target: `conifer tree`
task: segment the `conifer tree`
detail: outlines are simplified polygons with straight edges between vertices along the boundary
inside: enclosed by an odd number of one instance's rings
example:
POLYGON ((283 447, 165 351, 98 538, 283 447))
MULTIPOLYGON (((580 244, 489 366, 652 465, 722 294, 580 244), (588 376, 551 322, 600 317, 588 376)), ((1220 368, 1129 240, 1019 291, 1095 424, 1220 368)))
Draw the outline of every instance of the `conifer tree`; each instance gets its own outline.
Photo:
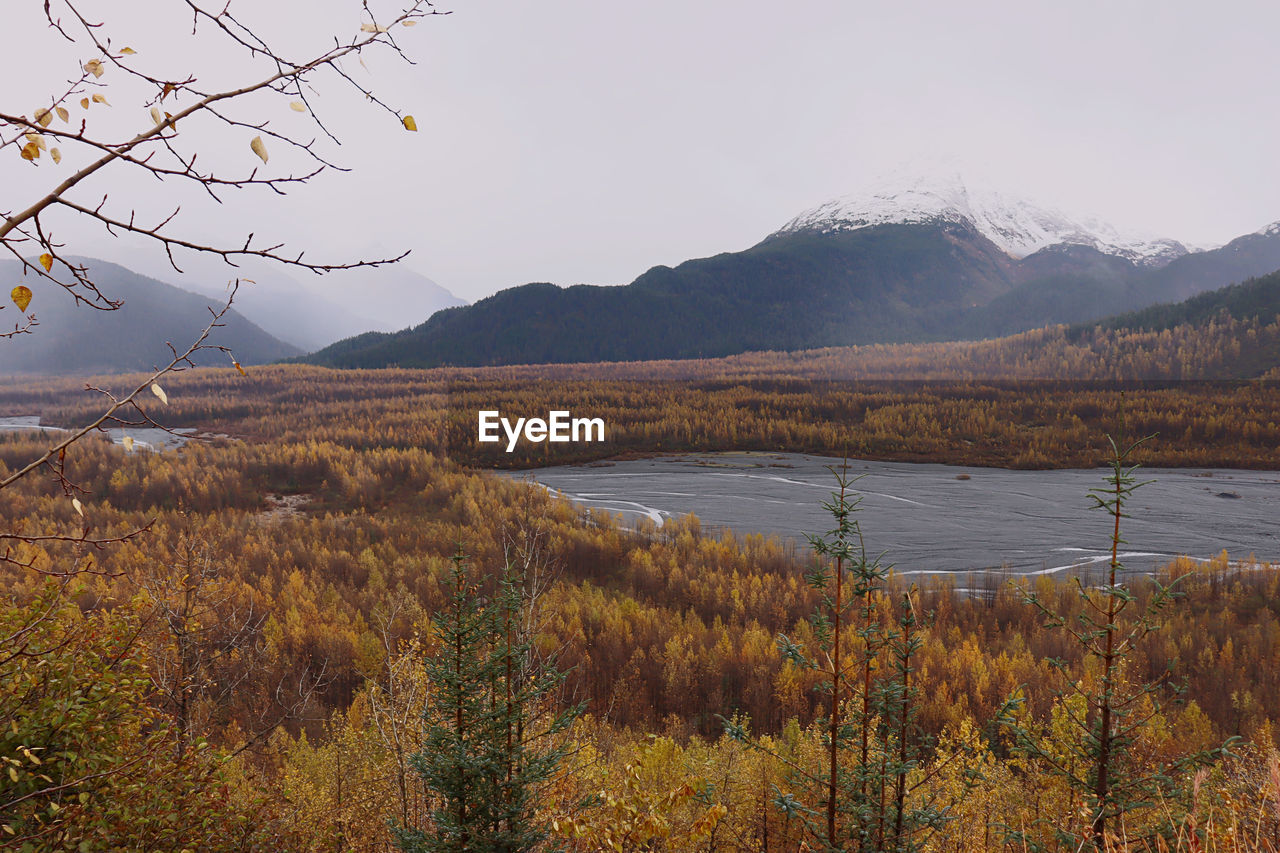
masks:
MULTIPOLYGON (((944 814, 931 804, 909 803, 909 794, 920 782, 922 739, 916 720, 912 657, 920 648, 919 621, 915 612, 914 589, 903 594, 898 617, 885 614, 890 567, 868 553, 855 513, 860 499, 852 496, 852 480, 845 469, 833 470, 839 489, 824 506, 836 523, 826 537, 809 537, 818 560, 805 578, 819 593, 819 607, 810 618, 814 638, 813 647, 807 649, 783 634, 777 639, 784 656, 797 667, 815 673, 827 698, 828 715, 814 722, 822 731, 826 756, 821 776, 775 755, 791 767, 793 787, 810 794, 778 793, 774 802, 788 817, 802 820, 818 850, 901 851, 920 849, 929 831, 943 824, 944 814)), ((747 741, 745 726, 726 720, 728 736, 747 741)))
MULTIPOLYGON (((1094 587, 1074 578, 1080 609, 1074 616, 1053 609, 1032 591, 1024 599, 1046 617, 1046 627, 1062 629, 1083 652, 1085 678, 1073 679, 1064 660, 1049 661, 1062 675, 1064 686, 1057 695, 1058 707, 1074 736, 1049 743, 1027 724, 1024 717, 1009 712, 1023 700, 1013 699, 1000 721, 1010 730, 1015 750, 1043 766, 1046 773, 1061 778, 1084 805, 1082 824, 1052 827, 1059 845, 1103 850, 1123 819, 1159 805, 1162 817, 1146 827, 1132 820, 1123 829, 1131 841, 1143 833, 1170 830, 1171 805, 1179 803, 1192 769, 1210 765, 1226 753, 1227 746, 1184 754, 1169 762, 1153 765, 1143 761, 1134 748, 1143 731, 1163 714, 1163 698, 1177 687, 1172 681, 1172 666, 1152 681, 1132 678, 1129 665, 1142 640, 1162 628, 1163 614, 1180 594, 1175 590, 1180 577, 1165 585, 1152 577, 1152 591, 1143 604, 1123 576, 1121 523, 1134 492, 1148 482, 1137 481, 1137 465, 1128 464, 1134 450, 1151 437, 1125 444, 1122 419, 1119 441, 1108 435, 1110 472, 1104 488, 1090 490, 1093 506, 1110 514, 1110 557, 1104 583, 1094 587)), ((1014 840, 1033 845, 1035 840, 1023 831, 1013 832, 1014 840)))
POLYGON ((547 849, 548 833, 536 816, 538 789, 552 778, 565 752, 557 737, 578 717, 579 707, 544 713, 564 676, 549 665, 530 670, 530 640, 517 629, 524 585, 518 571, 507 563, 492 600, 484 600, 461 553, 453 558, 449 599, 446 608, 435 616, 436 652, 426 664, 430 686, 424 710, 426 733, 421 751, 412 756, 411 765, 438 799, 429 828, 395 827, 395 834, 402 849, 411 853, 495 853, 547 849))

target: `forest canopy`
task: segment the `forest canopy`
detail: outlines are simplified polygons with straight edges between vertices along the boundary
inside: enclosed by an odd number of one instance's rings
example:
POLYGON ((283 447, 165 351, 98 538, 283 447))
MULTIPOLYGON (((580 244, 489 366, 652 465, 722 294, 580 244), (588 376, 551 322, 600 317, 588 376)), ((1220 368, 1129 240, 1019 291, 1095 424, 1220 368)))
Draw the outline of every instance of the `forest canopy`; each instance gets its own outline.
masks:
MULTIPOLYGON (((789 777, 784 761, 818 761, 824 699, 816 681, 781 654, 776 635, 813 643, 811 557, 794 543, 703 531, 695 517, 635 531, 452 460, 449 393, 461 377, 404 371, 341 373, 300 367, 189 371, 168 384, 169 418, 208 433, 178 450, 156 454, 90 439, 67 459, 89 530, 106 535, 147 525, 145 536, 102 550, 53 541, 12 548, 2 581, 11 619, 31 612, 70 569, 89 567, 66 587, 51 630, 71 636, 129 682, 130 707, 150 716, 84 735, 109 773, 128 774, 139 749, 159 750, 177 762, 170 775, 215 804, 200 816, 274 849, 392 849, 387 820, 429 827, 434 796, 411 770, 403 743, 420 744, 424 665, 458 548, 467 554, 482 590, 491 589, 517 546, 554 568, 554 581, 541 589, 533 647, 554 656, 565 678, 556 703, 586 703, 538 813, 562 845, 587 850, 642 837, 655 849, 798 849, 807 831, 768 802, 789 777), (766 750, 723 736, 724 719, 738 720, 766 750), (128 733, 151 723, 164 735, 149 747, 128 733)), ((1091 678, 1079 648, 1049 626, 997 574, 955 582, 989 593, 959 596, 946 584, 919 589, 916 607, 923 619, 912 664, 921 772, 937 772, 916 795, 952 806, 925 849, 982 848, 1006 826, 1037 820, 1042 841, 1070 822, 1072 792, 1001 736, 995 722, 1011 696, 1022 696, 1023 723, 1051 742, 1061 707, 1051 660, 1062 660, 1074 678, 1091 678), (1011 800, 1002 791, 1030 784, 1033 795, 1011 800)), ((1137 755, 1153 763, 1243 736, 1249 745, 1220 762, 1178 813, 1218 832, 1255 825, 1271 833, 1266 767, 1280 696, 1280 572, 1264 565, 1241 569, 1232 554, 1206 564, 1176 562, 1160 578, 1188 575, 1162 629, 1134 649, 1129 677, 1157 680, 1172 666, 1186 692, 1145 733, 1137 755)), ((634 409, 649 418, 665 400, 695 393, 759 395, 780 411, 826 411, 833 427, 842 417, 829 401, 867 393, 866 416, 914 405, 943 419, 983 406, 1022 406, 1005 420, 989 414, 991 448, 1040 406, 1059 411, 1061 459, 1102 459, 1097 439, 1120 395, 1117 389, 1050 388, 1034 395, 979 383, 815 392, 785 382, 770 391, 731 381, 720 392, 669 382, 601 384, 596 401, 654 401, 634 409)), ((1274 423, 1273 397, 1252 386, 1163 386, 1124 394, 1129 426, 1138 432, 1202 406, 1229 424, 1274 423)), ((3 513, 31 537, 77 525, 79 513, 53 484, 34 480, 3 491, 3 513)), ((63 793, 45 795, 42 813, 6 811, 66 839, 109 820, 106 795, 79 785, 72 809, 63 793)), ((6 410, 74 423, 87 395, 66 386, 6 388, 6 410)), ((35 721, 52 695, 22 687, 30 658, 6 661, 5 717, 35 721)), ((9 433, 0 438, 0 463, 11 467, 43 445, 40 434, 9 433)), ((1170 421, 1140 452, 1157 459, 1192 453, 1170 421)), ((1071 588, 1041 577, 1032 591, 1068 616, 1081 607, 1071 588)), ((183 800, 140 782, 135 812, 180 809, 183 800)), ((903 588, 890 576, 874 612, 888 619, 903 588)), ((1221 448, 1252 448, 1254 432, 1223 430, 1221 448)), ((4 746, 26 768, 20 749, 48 736, 22 727, 19 740, 4 746)), ((1141 603, 1157 588, 1138 583, 1131 592, 1141 603)), ((105 772, 80 762, 65 773, 105 772)), ((885 422, 908 441, 916 433, 885 422)))

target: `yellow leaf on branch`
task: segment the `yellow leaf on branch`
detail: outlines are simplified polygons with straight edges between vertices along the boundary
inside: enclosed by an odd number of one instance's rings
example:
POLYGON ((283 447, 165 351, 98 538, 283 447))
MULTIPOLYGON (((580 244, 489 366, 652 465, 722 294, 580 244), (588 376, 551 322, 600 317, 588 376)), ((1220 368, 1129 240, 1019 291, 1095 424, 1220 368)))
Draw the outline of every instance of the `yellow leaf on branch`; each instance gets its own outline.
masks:
POLYGON ((55 108, 58 117, 65 123, 69 121, 69 111, 65 107, 59 106, 55 108))
POLYGON ((85 71, 91 74, 96 78, 100 78, 103 74, 105 70, 100 60, 96 59, 93 59, 85 63, 83 67, 85 71))
POLYGON ((48 109, 40 109, 35 114, 35 122, 41 126, 47 128, 50 124, 52 120, 52 115, 48 109))
POLYGON ((53 256, 49 253, 44 253, 39 256, 39 262, 44 268, 46 272, 50 272, 53 264, 53 256))
POLYGON ((99 94, 95 94, 92 96, 92 100, 94 103, 98 103, 109 106, 109 102, 107 100, 103 95, 99 94))
POLYGON ((25 312, 32 299, 32 291, 27 287, 23 285, 18 285, 13 288, 11 292, 11 298, 14 303, 21 311, 25 312))
POLYGON ((55 163, 60 163, 62 157, 61 153, 59 149, 55 147, 50 150, 50 154, 52 158, 55 163))
POLYGON ((167 394, 157 383, 153 382, 150 386, 151 391, 163 404, 167 405, 168 401, 167 394))
POLYGON ((402 122, 405 128, 409 131, 415 132, 418 130, 415 119, 412 115, 407 115, 403 117, 402 122))

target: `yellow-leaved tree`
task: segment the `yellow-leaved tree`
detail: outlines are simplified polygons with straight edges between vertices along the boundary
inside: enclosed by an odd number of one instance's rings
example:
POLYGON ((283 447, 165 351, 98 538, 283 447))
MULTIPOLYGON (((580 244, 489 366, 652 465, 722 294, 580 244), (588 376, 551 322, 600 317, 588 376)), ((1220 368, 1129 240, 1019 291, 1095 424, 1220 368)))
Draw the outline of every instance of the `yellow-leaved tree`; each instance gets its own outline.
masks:
MULTIPOLYGON (((75 253, 75 237, 99 229, 145 242, 177 268, 183 252, 215 256, 234 266, 242 260, 268 261, 317 273, 392 263, 399 258, 310 259, 302 249, 256 236, 269 222, 237 221, 245 238, 219 243, 180 217, 180 201, 196 193, 221 203, 228 193, 244 192, 279 201, 288 191, 340 166, 331 154, 350 119, 329 120, 319 108, 319 93, 345 89, 372 107, 359 130, 417 131, 416 119, 385 99, 347 66, 376 51, 408 60, 398 40, 425 17, 440 14, 428 0, 334 0, 344 14, 318 17, 313 4, 241 6, 227 0, 181 0, 147 7, 141 26, 135 10, 93 0, 35 0, 5 6, 0 21, 11 40, 42 40, 63 46, 42 64, 25 66, 23 86, 6 86, 6 92, 41 90, 40 74, 51 81, 39 96, 0 106, 0 247, 17 261, 24 282, 2 288, 13 323, 0 317, 0 346, 17 347, 40 333, 39 313, 56 288, 73 297, 78 311, 115 311, 122 303, 75 253), (308 47, 268 26, 271 14, 332 28, 308 47), (196 73, 194 55, 173 47, 196 39, 207 72, 196 73)), ((172 402, 165 377, 194 366, 197 352, 220 349, 242 374, 240 363, 215 339, 241 281, 236 278, 223 305, 189 341, 172 344, 167 360, 118 389, 90 386, 100 397, 95 416, 56 434, 27 458, 0 461, 0 500, 19 490, 53 490, 67 501, 58 517, 0 522, 0 569, 36 578, 39 597, 0 602, 0 760, 15 770, 0 775, 0 843, 51 850, 78 838, 98 838, 113 848, 149 849, 153 842, 130 832, 169 832, 163 843, 172 849, 207 849, 211 824, 228 849, 256 849, 247 829, 226 816, 252 812, 234 804, 235 780, 195 732, 183 730, 177 740, 159 736, 173 705, 185 727, 199 717, 190 700, 204 684, 209 656, 190 639, 222 610, 162 611, 182 653, 158 670, 138 643, 148 612, 163 595, 84 615, 68 599, 96 569, 96 552, 142 536, 151 524, 128 530, 95 526, 94 497, 76 480, 74 454, 76 442, 110 427, 157 425, 172 402), (163 802, 150 793, 146 768, 156 763, 183 793, 163 802)), ((257 624, 246 609, 236 609, 240 630, 257 624)), ((277 836, 262 849, 286 849, 286 840, 277 836)), ((254 203, 264 218, 271 208, 254 203)))

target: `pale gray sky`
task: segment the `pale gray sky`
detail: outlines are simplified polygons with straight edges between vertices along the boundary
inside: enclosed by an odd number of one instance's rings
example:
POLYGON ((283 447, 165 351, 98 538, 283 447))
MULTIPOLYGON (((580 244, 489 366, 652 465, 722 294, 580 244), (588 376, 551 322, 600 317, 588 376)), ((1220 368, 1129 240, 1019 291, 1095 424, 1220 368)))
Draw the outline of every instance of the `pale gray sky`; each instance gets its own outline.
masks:
MULTIPOLYGON (((358 252, 371 246, 414 249, 410 265, 469 301, 524 282, 622 284, 653 266, 748 247, 801 211, 915 161, 944 162, 1033 200, 1193 243, 1219 243, 1280 218, 1280 73, 1273 59, 1280 4, 1256 2, 912 2, 656 0, 641 4, 583 0, 457 0, 449 16, 430 19, 398 36, 418 65, 406 68, 383 56, 349 68, 416 117, 420 132, 412 135, 321 79, 318 103, 345 143, 335 156, 356 171, 330 177, 284 201, 248 195, 222 208, 190 202, 186 220, 195 231, 235 238, 248 228, 321 254, 358 252)), ((0 13, 12 52, 2 101, 29 112, 71 72, 40 34, 37 0, 13 0, 0 13)), ((202 65, 204 78, 231 79, 250 68, 175 36, 173 22, 155 19, 155 3, 85 0, 89 8, 144 11, 126 35, 143 59, 202 65)), ((352 0, 232 2, 232 9, 301 45, 328 32, 349 35, 360 25, 352 0)), ((144 205, 175 197, 120 174, 102 179, 81 196, 149 194, 144 205)), ((39 189, 54 171, 0 165, 13 199, 39 189)), ((227 139, 226 162, 252 166, 246 140, 227 139)), ((280 123, 303 120, 276 104, 280 123)), ((112 255, 94 238, 86 253, 112 255)))

